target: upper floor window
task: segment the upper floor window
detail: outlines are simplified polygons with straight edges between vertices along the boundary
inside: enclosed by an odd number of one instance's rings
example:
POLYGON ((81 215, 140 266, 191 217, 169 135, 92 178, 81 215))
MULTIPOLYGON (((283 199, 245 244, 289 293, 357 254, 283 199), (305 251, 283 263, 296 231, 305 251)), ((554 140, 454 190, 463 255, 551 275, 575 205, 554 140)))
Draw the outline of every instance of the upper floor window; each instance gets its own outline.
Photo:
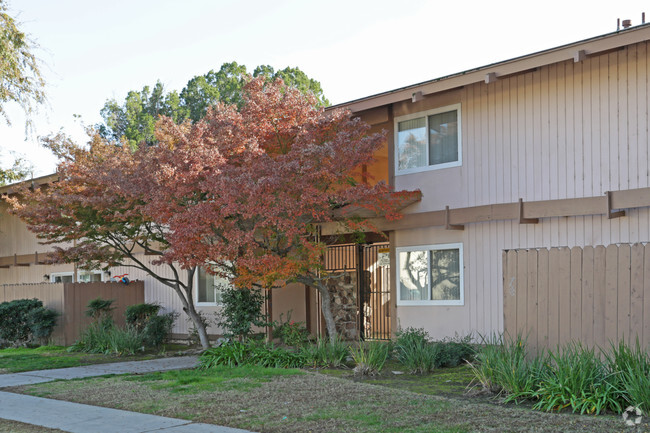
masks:
POLYGON ((463 280, 463 251, 462 244, 442 244, 425 246, 397 248, 398 284, 398 295, 397 305, 464 305, 463 280))
MULTIPOLYGON (((77 271, 77 282, 99 282, 104 281, 104 275, 102 271, 96 270, 88 271, 82 270, 77 271)), ((64 283, 69 282, 73 282, 74 272, 56 272, 50 274, 50 282, 57 283, 63 282, 64 283)))
POLYGON ((420 113, 400 117, 396 119, 396 155, 397 167, 396 174, 404 174, 433 169, 460 166, 462 162, 460 103, 420 113))

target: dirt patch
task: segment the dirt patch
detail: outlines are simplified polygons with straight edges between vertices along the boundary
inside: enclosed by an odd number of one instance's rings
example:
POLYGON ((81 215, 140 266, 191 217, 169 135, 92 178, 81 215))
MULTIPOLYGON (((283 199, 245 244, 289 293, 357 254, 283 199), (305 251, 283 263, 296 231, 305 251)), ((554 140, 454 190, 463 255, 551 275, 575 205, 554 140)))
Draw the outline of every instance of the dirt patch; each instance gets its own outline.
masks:
POLYGON ((155 388, 155 383, 126 380, 122 377, 98 378, 79 381, 57 382, 18 388, 13 390, 47 397, 96 405, 137 411, 247 429, 265 433, 296 432, 412 432, 595 432, 624 431, 625 427, 620 418, 603 416, 598 417, 567 414, 552 414, 462 399, 441 397, 332 377, 316 373, 277 377, 252 389, 217 389, 188 394, 155 388))
POLYGON ((8 420, 0 419, 0 433, 58 433, 64 431, 57 429, 51 429, 39 426, 12 421, 8 420))

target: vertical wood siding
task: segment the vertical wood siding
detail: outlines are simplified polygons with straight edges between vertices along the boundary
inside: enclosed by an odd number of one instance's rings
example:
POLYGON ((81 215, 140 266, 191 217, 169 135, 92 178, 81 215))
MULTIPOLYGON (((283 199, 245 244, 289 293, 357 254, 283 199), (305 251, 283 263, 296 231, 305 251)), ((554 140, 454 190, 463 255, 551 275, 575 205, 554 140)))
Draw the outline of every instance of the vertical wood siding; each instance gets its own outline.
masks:
MULTIPOLYGON (((462 109, 462 128, 463 166, 459 167, 395 176, 396 189, 420 188, 424 194, 422 202, 412 207, 414 212, 444 209, 445 205, 463 207, 512 202, 522 198, 529 201, 596 196, 612 191, 650 186, 648 127, 648 41, 575 63, 571 60, 538 68, 534 71, 499 79, 489 85, 483 82, 466 86, 454 94, 462 109)), ((446 94, 440 94, 425 100, 428 108, 450 103, 446 94)), ((401 116, 424 108, 417 104, 400 104, 401 116)), ((625 221, 617 221, 610 227, 612 231, 627 230, 625 221)))
POLYGON ((573 341, 581 341, 590 346, 598 345, 605 348, 611 342, 622 340, 633 342, 638 338, 644 347, 650 346, 650 312, 647 308, 650 303, 650 244, 635 243, 592 247, 554 248, 510 250, 502 256, 504 272, 504 331, 511 336, 519 334, 527 336, 530 349, 552 348, 573 341), (521 305, 528 305, 528 310, 521 309, 521 305))

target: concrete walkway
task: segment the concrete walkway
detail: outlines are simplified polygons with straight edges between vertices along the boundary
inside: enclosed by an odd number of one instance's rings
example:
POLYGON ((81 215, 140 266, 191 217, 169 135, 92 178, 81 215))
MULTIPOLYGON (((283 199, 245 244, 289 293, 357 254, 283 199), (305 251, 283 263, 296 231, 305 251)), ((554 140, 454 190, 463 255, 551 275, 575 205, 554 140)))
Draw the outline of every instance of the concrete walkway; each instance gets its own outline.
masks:
MULTIPOLYGON (((0 418, 76 433, 142 433, 147 432, 192 433, 245 433, 248 431, 208 424, 194 423, 184 420, 74 403, 0 391, 0 418)), ((97 365, 0 375, 0 388, 46 382, 61 379, 71 379, 98 376, 109 374, 144 373, 190 368, 197 365, 197 357, 190 356, 97 365)))

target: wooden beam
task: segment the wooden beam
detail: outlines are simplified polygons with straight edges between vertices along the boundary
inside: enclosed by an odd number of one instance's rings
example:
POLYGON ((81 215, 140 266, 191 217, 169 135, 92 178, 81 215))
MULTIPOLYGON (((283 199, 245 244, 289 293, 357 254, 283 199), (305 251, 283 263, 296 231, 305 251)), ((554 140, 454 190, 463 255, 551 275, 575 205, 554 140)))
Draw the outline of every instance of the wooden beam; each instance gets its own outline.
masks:
POLYGON ((622 217, 626 214, 624 210, 613 211, 612 202, 612 191, 607 191, 606 193, 607 213, 608 219, 612 219, 622 217))
POLYGON ((464 225, 452 224, 450 222, 450 211, 449 206, 446 206, 445 211, 445 226, 446 230, 464 230, 464 225))
POLYGON ((519 197, 519 224, 535 224, 539 223, 539 218, 525 218, 524 216, 523 199, 519 197))

